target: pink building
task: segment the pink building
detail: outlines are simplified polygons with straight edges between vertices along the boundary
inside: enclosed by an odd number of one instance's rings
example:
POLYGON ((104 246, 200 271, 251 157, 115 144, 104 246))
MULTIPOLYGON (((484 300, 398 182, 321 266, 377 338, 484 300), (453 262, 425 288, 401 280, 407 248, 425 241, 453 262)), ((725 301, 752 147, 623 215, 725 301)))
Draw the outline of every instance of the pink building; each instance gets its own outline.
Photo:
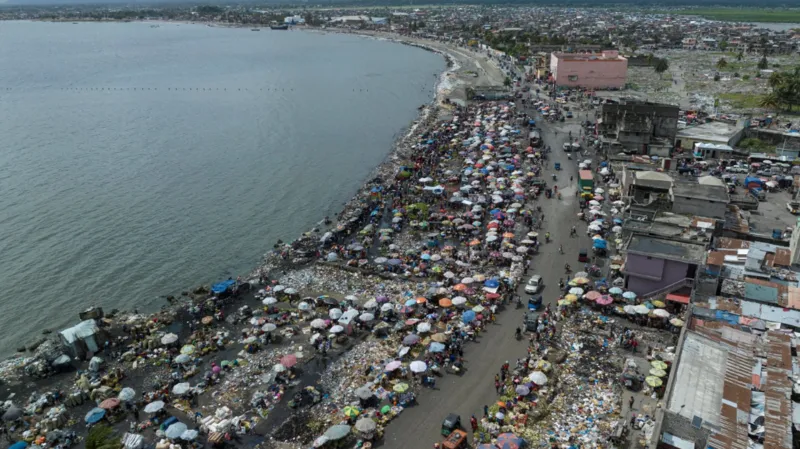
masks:
POLYGON ((610 88, 623 88, 626 82, 627 70, 627 59, 619 55, 618 51, 610 50, 596 54, 551 53, 550 71, 557 86, 581 87, 597 89, 610 88))

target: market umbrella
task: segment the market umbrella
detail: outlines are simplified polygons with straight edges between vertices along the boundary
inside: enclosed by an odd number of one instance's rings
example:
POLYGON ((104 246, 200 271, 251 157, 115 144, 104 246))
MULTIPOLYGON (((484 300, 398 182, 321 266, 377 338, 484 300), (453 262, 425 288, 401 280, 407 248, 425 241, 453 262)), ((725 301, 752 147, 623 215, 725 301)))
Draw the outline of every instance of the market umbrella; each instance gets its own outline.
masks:
POLYGON ((611 287, 613 288, 609 289, 609 293, 614 295, 618 295, 623 293, 623 291, 621 288, 617 287, 611 287))
POLYGON ((416 329, 418 333, 426 333, 431 331, 431 326, 430 324, 426 322, 422 322, 417 325, 416 329))
POLYGON ((135 392, 136 391, 131 388, 127 387, 124 387, 120 392, 118 396, 120 400, 125 401, 129 401, 135 398, 135 392))
POLYGON ((584 290, 582 288, 578 287, 574 287, 569 290, 569 294, 572 294, 578 296, 582 295, 584 292, 584 290))
POLYGON ((462 318, 462 322, 466 323, 470 323, 476 319, 476 314, 474 311, 470 310, 463 313, 462 318))
POLYGON ((515 391, 518 395, 525 396, 529 394, 530 392, 530 388, 525 385, 517 385, 515 389, 515 391))
POLYGON ((596 291, 588 291, 584 296, 586 299, 591 300, 595 300, 599 299, 602 295, 600 292, 596 291))
POLYGON ((277 303, 278 302, 277 298, 273 297, 266 297, 266 298, 262 300, 262 304, 265 305, 272 305, 277 303))
POLYGON ((539 371, 533 371, 528 377, 530 381, 538 385, 545 385, 547 382, 547 377, 543 372, 539 371))
POLYGON ((441 343, 436 342, 432 342, 429 347, 429 351, 433 353, 439 353, 444 351, 445 347, 445 345, 441 343))
POLYGON ((607 295, 603 295, 595 301, 597 304, 602 306, 609 305, 613 303, 613 299, 611 296, 607 295))
POLYGON ((573 302, 577 301, 578 297, 577 295, 573 294, 567 294, 564 299, 567 302, 573 302))
POLYGON ((446 334, 442 333, 438 333, 431 336, 430 339, 435 342, 443 343, 447 341, 448 340, 448 336, 446 334))
POLYGON ((652 368, 649 370, 649 374, 656 377, 664 377, 668 374, 665 370, 661 369, 652 368))
POLYGON ((634 307, 634 311, 636 314, 645 315, 650 313, 650 309, 645 305, 644 304, 640 304, 635 306, 634 307))
POLYGON ((194 354, 195 350, 195 346, 191 345, 186 345, 181 348, 181 354, 184 354, 189 355, 194 354))
POLYGON ((163 409, 165 405, 164 401, 157 400, 146 405, 144 409, 145 413, 155 413, 163 409))
POLYGON ((170 439, 179 439, 184 432, 188 430, 188 428, 186 424, 179 422, 175 422, 177 423, 172 424, 167 428, 165 432, 165 436, 170 439))
POLYGON ((452 299, 452 304, 457 306, 465 304, 467 301, 467 299, 465 297, 461 296, 457 296, 452 299))
POLYGON ((438 301, 440 307, 444 307, 445 308, 453 306, 453 301, 447 298, 443 298, 438 301))
POLYGON ((419 342, 420 338, 420 337, 414 334, 411 334, 406 336, 403 340, 403 344, 409 346, 413 345, 419 342))
POLYGON ((385 366, 384 371, 386 372, 390 372, 395 370, 401 367, 402 366, 402 362, 398 360, 395 360, 390 362, 385 366))
POLYGON ((658 387, 662 385, 663 383, 662 379, 658 377, 654 376, 649 376, 645 378, 645 381, 649 386, 654 387, 658 387))
POLYGON ((411 371, 415 373, 421 373, 426 371, 427 369, 427 365, 425 362, 421 361, 412 361, 409 367, 411 371))
POLYGON ((409 385, 406 383, 398 383, 393 387, 393 391, 397 392, 398 393, 404 393, 409 390, 409 385))
POLYGON ((326 323, 325 320, 319 318, 314 320, 309 325, 313 328, 322 328, 326 327, 326 323))
POLYGON ((351 406, 347 406, 343 408, 343 413, 346 417, 350 418, 354 418, 357 417, 360 413, 359 409, 356 407, 351 406))
POLYGON ((186 394, 187 392, 191 390, 191 385, 187 382, 182 382, 184 383, 179 383, 174 386, 173 386, 172 390, 173 394, 178 395, 178 396, 186 394))
POLYGON ((336 308, 329 310, 329 316, 330 318, 335 320, 341 318, 342 314, 343 316, 343 311, 340 309, 336 308))
POLYGON ((275 330, 276 330, 277 326, 275 324, 271 323, 267 323, 262 326, 261 330, 265 332, 271 332, 275 330))
POLYGON ((663 308, 667 305, 663 302, 659 300, 654 300, 651 302, 655 307, 659 308, 663 308))
POLYGON ((275 364, 273 367, 273 371, 277 373, 285 372, 287 369, 286 367, 280 364, 275 364))
POLYGON ((659 360, 655 360, 650 362, 650 364, 652 368, 660 369, 665 370, 669 367, 668 366, 665 362, 659 360))
POLYGON ((497 436, 496 445, 498 449, 520 449, 524 445, 524 440, 512 433, 504 433, 497 436))
POLYGON ((371 389, 367 386, 362 386, 355 390, 355 394, 359 399, 366 400, 373 396, 373 393, 371 389))
POLYGON ((592 281, 585 277, 577 277, 577 276, 571 280, 571 282, 577 285, 583 285, 587 284, 592 281))
POLYGON ((24 449, 28 447, 28 443, 24 441, 19 441, 9 446, 9 448, 7 449, 24 449))
POLYGON ((196 439, 200 433, 196 430, 192 429, 189 429, 185 431, 180 435, 180 439, 187 441, 192 441, 196 439))
POLYGON ((334 441, 342 439, 350 433, 350 426, 346 425, 335 425, 328 429, 323 435, 328 438, 329 441, 334 441))
POLYGON ((369 322, 374 320, 375 319, 375 315, 371 313, 363 313, 357 318, 362 322, 369 322))
POLYGON ((95 407, 88 412, 85 417, 85 422, 88 424, 93 424, 100 421, 106 415, 106 410, 98 407, 95 407))
POLYGON ((292 354, 288 354, 280 358, 280 364, 288 368, 290 368, 296 365, 298 361, 296 355, 292 354))
POLYGON ((671 324, 676 327, 681 327, 684 325, 684 321, 678 318, 674 318, 670 320, 670 324, 671 324))
POLYGON ((635 299, 637 297, 636 293, 631 291, 628 291, 622 294, 623 298, 631 300, 635 299))
POLYGON ((177 335, 173 333, 167 333, 161 338, 161 342, 163 345, 167 345, 175 343, 178 339, 177 335))
POLYGON ((376 430, 377 426, 376 422, 372 418, 365 417, 358 420, 355 425, 355 429, 361 432, 367 433, 372 432, 376 430))
POLYGON ((99 408, 107 410, 111 410, 119 406, 121 401, 117 398, 109 398, 99 403, 99 408))
POLYGON ((655 309, 650 313, 654 316, 662 318, 666 318, 670 316, 669 312, 663 309, 655 309))
POLYGON ((340 325, 334 325, 329 331, 330 333, 335 334, 340 333, 344 331, 344 328, 340 325))
MULTIPOLYGON (((190 355, 186 354, 179 354, 176 358, 175 356, 174 362, 181 364, 187 363, 191 361, 192 359, 190 355)), ((127 400, 131 400, 129 399, 124 399, 127 400)))

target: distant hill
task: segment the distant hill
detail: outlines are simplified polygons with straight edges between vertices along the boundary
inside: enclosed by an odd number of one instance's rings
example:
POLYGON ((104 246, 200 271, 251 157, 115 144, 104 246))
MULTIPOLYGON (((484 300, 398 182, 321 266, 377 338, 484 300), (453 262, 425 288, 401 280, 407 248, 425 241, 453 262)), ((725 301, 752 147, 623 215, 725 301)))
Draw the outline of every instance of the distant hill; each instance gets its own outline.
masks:
MULTIPOLYGON (((655 7, 660 8, 701 6, 705 8, 713 6, 741 7, 750 9, 758 7, 774 8, 779 7, 796 8, 799 4, 782 0, 760 0, 756 7, 751 0, 677 0, 415 0, 257 0, 253 0, 252 3, 283 5, 322 5, 357 6, 395 6, 416 4, 431 5, 463 4, 476 5, 526 5, 592 7, 619 5, 627 8, 639 6, 651 8, 655 7)), ((226 0, 186 2, 188 0, 0 0, 0 8, 4 5, 78 5, 82 4, 99 5, 105 4, 152 5, 164 4, 175 5, 248 3, 252 0, 226 0)))

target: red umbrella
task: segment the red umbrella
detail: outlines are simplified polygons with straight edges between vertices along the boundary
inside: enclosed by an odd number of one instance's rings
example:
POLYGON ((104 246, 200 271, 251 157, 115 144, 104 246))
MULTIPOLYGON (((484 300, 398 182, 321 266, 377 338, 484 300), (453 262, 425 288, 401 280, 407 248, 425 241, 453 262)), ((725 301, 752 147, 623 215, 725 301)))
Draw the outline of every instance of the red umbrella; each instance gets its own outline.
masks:
POLYGON ((110 398, 105 400, 100 403, 99 407, 106 410, 110 410, 115 408, 119 406, 121 401, 117 398, 110 398))
POLYGON ((290 368, 296 365, 297 363, 297 357, 292 354, 291 354, 283 356, 280 360, 280 364, 288 368, 290 368))

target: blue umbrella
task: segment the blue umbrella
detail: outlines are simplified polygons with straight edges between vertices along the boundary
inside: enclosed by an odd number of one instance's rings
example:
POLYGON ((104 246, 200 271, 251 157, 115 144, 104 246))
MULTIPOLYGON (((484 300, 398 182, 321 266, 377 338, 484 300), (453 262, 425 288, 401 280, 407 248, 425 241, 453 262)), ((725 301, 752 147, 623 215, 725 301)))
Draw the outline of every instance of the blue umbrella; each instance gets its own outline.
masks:
POLYGON ((436 342, 432 342, 429 347, 429 351, 433 353, 436 353, 443 352, 445 348, 445 345, 441 343, 436 342))
POLYGON ((392 265, 398 265, 402 263, 403 262, 399 259, 393 258, 394 259, 389 259, 387 262, 387 264, 392 265))
POLYGON ((431 259, 431 255, 429 254, 423 254, 421 257, 422 260, 429 260, 431 259))
POLYGON ((624 298, 632 300, 636 298, 637 296, 635 292, 630 291, 623 293, 623 295, 622 295, 624 298))
POLYGON ((613 288, 609 289, 609 293, 614 294, 622 294, 623 292, 623 290, 621 288, 617 287, 611 287, 613 288))
POLYGON ((410 299, 405 302, 405 306, 410 307, 416 305, 416 300, 414 299, 410 299))
POLYGON ((500 285, 498 280, 494 279, 489 279, 484 282, 484 286, 490 288, 496 288, 500 285))
POLYGON ((106 410, 105 410, 98 407, 93 409, 88 412, 85 418, 85 422, 88 424, 93 424, 100 421, 106 415, 106 410))
POLYGON ((9 449, 25 449, 27 446, 28 448, 28 443, 24 441, 18 441, 9 447, 9 449))
POLYGON ((476 315, 474 311, 470 310, 465 312, 462 316, 462 320, 464 323, 468 323, 475 320, 476 319, 476 315))

